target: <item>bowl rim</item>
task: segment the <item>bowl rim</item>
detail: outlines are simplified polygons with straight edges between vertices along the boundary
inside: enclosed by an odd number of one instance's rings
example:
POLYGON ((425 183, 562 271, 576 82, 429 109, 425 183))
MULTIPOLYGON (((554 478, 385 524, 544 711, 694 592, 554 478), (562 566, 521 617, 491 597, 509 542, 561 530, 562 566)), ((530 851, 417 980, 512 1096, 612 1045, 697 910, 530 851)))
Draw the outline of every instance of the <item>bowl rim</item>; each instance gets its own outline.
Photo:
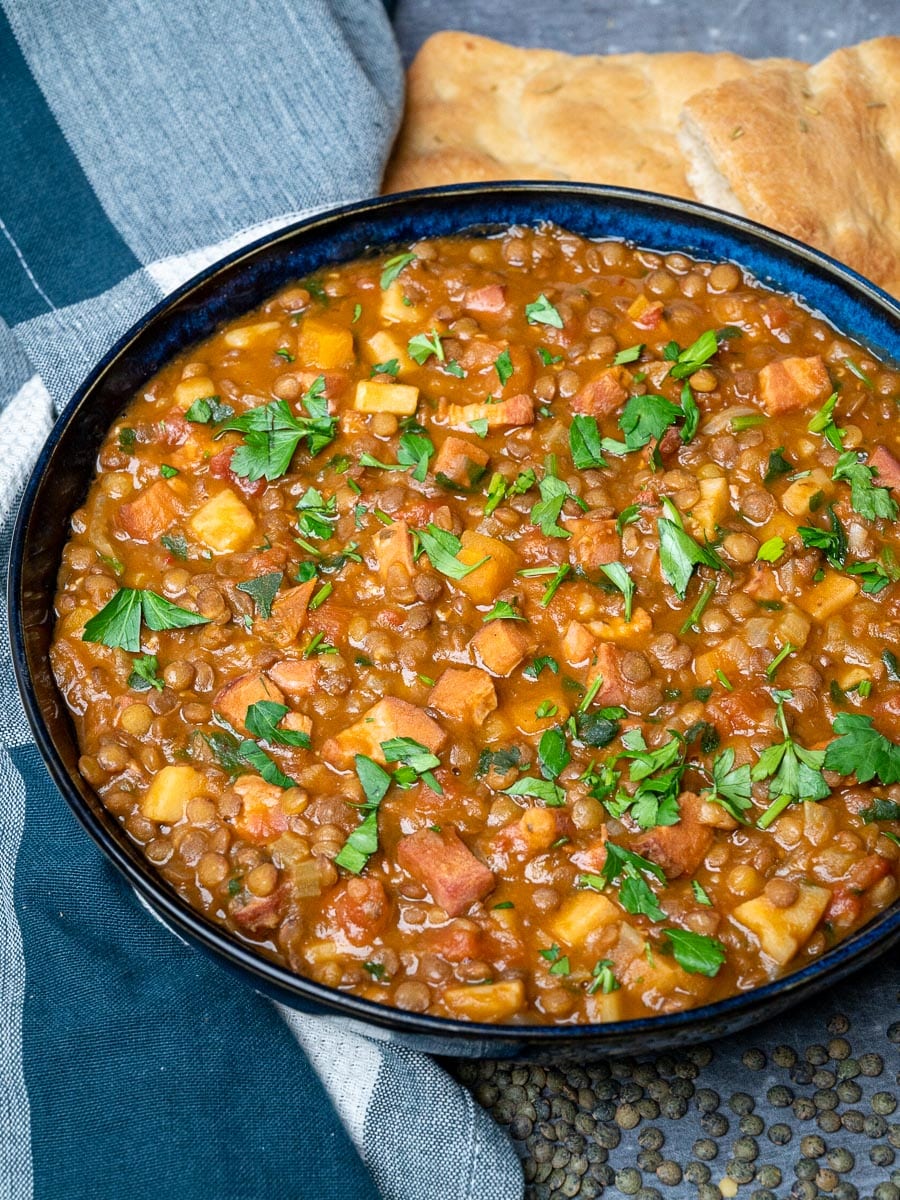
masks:
MULTIPOLYGON (((178 932, 265 985, 316 1005, 320 1015, 355 1018, 370 1026, 446 1040, 542 1044, 639 1040, 644 1035, 697 1034, 768 1002, 786 1008, 793 992, 824 986, 823 977, 836 981, 900 939, 900 898, 849 937, 806 966, 747 991, 678 1012, 605 1023, 494 1024, 409 1012, 321 984, 280 964, 188 904, 145 860, 141 871, 135 859, 141 852, 107 812, 109 828, 84 800, 65 765, 45 721, 29 668, 21 597, 22 569, 31 509, 57 445, 78 414, 84 401, 152 324, 177 309, 199 287, 260 254, 305 233, 326 232, 335 225, 415 204, 451 202, 455 196, 496 197, 509 194, 544 197, 554 194, 630 206, 652 221, 655 209, 755 241, 828 277, 842 289, 863 297, 900 326, 900 304, 871 281, 826 254, 757 222, 691 201, 640 190, 596 184, 550 181, 502 181, 448 185, 375 197, 327 209, 269 232, 206 266, 147 311, 104 354, 61 411, 36 460, 19 505, 11 541, 7 585, 8 615, 13 669, 26 714, 44 765, 83 828, 155 913, 178 932)), ((779 291, 777 280, 763 285, 779 291)))

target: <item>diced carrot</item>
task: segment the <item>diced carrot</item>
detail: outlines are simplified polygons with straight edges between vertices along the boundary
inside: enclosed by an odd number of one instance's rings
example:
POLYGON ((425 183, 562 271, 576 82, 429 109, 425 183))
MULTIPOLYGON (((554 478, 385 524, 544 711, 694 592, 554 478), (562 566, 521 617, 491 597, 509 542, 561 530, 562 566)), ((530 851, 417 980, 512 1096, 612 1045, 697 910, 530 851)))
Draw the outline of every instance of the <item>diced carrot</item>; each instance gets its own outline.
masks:
POLYGON ((448 425, 459 429, 471 427, 471 422, 477 420, 486 420, 489 428, 533 425, 534 421, 534 403, 530 395, 518 394, 496 404, 449 405, 447 411, 448 425))
POLYGON ((248 733, 245 723, 247 710, 252 704, 265 700, 283 703, 283 695, 275 683, 258 673, 247 673, 225 685, 216 695, 213 700, 213 709, 226 719, 233 728, 243 733, 248 733))
POLYGON ((500 312, 504 309, 506 302, 506 290, 505 285, 497 284, 491 284, 475 289, 468 289, 465 295, 464 306, 469 312, 486 313, 495 313, 500 312))
POLYGON ((795 356, 770 363, 759 370, 759 384, 762 401, 768 412, 773 415, 793 409, 811 406, 815 403, 821 404, 831 394, 832 386, 824 360, 818 355, 804 358, 795 356))
POLYGON ((572 399, 571 406, 573 412, 601 418, 612 414, 620 409, 628 398, 628 387, 632 381, 632 375, 622 366, 605 369, 596 379, 588 382, 572 399))
POLYGON ((462 669, 448 668, 432 689, 429 698, 429 705, 445 715, 460 721, 467 721, 478 728, 490 713, 496 709, 498 701, 494 684, 490 676, 484 671, 477 668, 462 669))
POLYGON ((168 481, 160 478, 140 492, 134 500, 121 505, 118 511, 118 524, 132 539, 148 542, 156 538, 172 525, 182 513, 182 507, 168 481))
POLYGON ((313 578, 285 592, 276 598, 272 606, 271 617, 257 621, 253 629, 256 633, 280 646, 285 646, 294 641, 305 626, 309 603, 314 591, 318 585, 318 580, 313 578))
POLYGON ((442 476, 464 488, 473 487, 483 475, 490 458, 489 452, 468 439, 449 435, 442 444, 434 460, 433 469, 435 476, 442 476))
POLYGON ((354 359, 353 336, 351 331, 325 319, 309 316, 303 320, 298 338, 298 359, 303 366, 326 369, 343 367, 354 359))
POLYGON ((509 584, 520 565, 520 560, 516 551, 499 539, 480 534, 471 530, 465 530, 461 538, 461 548, 456 558, 462 563, 476 568, 454 583, 476 604, 491 604, 499 593, 509 584))
POLYGON ((354 754, 364 754, 382 763, 386 762, 381 744, 397 737, 408 737, 426 746, 432 753, 437 753, 445 743, 447 735, 441 726, 416 705, 394 697, 386 697, 371 708, 356 722, 323 744, 321 754, 324 759, 340 767, 351 764, 354 754))
POLYGON ((518 622, 500 619, 485 624, 473 638, 470 644, 476 659, 485 669, 493 675, 503 677, 509 675, 512 671, 523 659, 531 647, 531 638, 518 622))
POLYGON ((488 894, 495 885, 494 874, 468 849, 453 826, 447 825, 438 833, 428 827, 400 839, 396 853, 398 864, 427 888, 435 902, 451 916, 459 916, 488 894))
POLYGON ((632 302, 627 311, 627 315, 638 328, 649 330, 655 329, 660 323, 664 309, 662 301, 658 300, 650 301, 645 295, 641 294, 632 302))

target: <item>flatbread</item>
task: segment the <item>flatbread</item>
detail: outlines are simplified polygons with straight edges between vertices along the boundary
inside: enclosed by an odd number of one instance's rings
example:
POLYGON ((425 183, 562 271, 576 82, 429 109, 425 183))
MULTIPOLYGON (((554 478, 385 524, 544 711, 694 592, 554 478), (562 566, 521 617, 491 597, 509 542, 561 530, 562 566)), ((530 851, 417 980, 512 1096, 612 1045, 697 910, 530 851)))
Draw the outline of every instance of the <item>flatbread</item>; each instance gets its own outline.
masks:
POLYGON ((515 178, 577 180, 641 188, 682 197, 693 197, 677 138, 678 116, 686 100, 693 94, 731 80, 754 77, 761 67, 791 60, 767 60, 761 65, 732 54, 677 53, 576 56, 548 50, 523 49, 467 33, 442 31, 423 44, 409 71, 406 116, 385 178, 384 192, 456 182, 515 178))
POLYGON ((811 68, 786 65, 728 81, 685 100, 679 141, 688 161, 687 177, 700 200, 742 214, 810 243, 844 262, 893 293, 900 294, 900 37, 880 38, 838 50, 811 68))

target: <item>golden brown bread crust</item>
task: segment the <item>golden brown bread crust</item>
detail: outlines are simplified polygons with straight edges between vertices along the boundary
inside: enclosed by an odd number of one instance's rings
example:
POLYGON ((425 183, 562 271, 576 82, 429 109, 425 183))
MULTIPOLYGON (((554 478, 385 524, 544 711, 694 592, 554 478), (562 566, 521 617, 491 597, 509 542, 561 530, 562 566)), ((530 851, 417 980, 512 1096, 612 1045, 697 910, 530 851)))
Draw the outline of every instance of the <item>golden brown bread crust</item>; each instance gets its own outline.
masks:
POLYGON ((511 179, 571 179, 642 188, 679 196, 692 196, 677 140, 678 113, 690 95, 732 79, 755 75, 760 65, 732 54, 681 53, 574 56, 554 51, 522 49, 464 32, 442 32, 425 41, 409 71, 406 115, 385 180, 385 192, 471 180, 511 179))
POLYGON ((900 293, 900 36, 878 39, 837 51, 813 67, 781 66, 729 81, 692 97, 685 102, 681 140, 689 159, 688 176, 700 199, 730 208, 823 249, 896 294, 900 293))

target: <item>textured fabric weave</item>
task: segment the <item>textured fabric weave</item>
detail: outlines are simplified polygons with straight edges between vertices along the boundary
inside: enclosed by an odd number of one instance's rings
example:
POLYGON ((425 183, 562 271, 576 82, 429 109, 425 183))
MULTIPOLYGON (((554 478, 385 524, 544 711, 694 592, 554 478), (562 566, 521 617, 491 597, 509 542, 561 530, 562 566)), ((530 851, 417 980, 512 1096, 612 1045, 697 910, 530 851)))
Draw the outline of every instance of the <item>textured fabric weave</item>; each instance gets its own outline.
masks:
MULTIPOLYGON (((135 897, 76 824, 40 762, 18 701, 5 636, 0 655, 0 1199, 137 1200, 169 1194, 183 1200, 268 1200, 272 1197, 422 1200, 514 1200, 523 1191, 520 1167, 506 1135, 432 1060, 278 1008, 164 928, 135 897)), ((0 14, 0 512, 0 554, 5 564, 16 500, 56 413, 103 352, 149 307, 208 262, 301 214, 376 193, 402 100, 402 75, 389 21, 379 0, 253 0, 229 6, 154 0, 9 0, 0 14)))

